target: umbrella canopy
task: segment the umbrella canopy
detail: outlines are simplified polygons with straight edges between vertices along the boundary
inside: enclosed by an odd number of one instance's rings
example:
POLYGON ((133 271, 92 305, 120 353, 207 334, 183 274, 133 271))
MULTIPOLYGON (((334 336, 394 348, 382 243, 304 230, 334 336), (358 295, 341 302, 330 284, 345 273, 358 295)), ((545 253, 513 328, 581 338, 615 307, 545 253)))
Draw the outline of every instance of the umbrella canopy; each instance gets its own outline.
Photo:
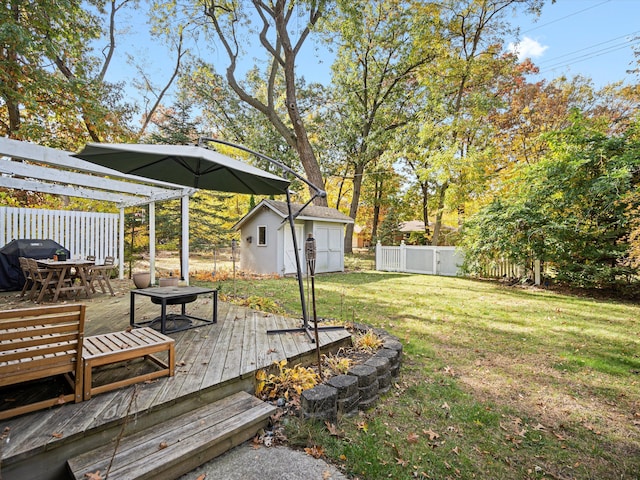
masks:
POLYGON ((89 143, 78 153, 72 156, 124 173, 195 188, 227 192, 270 195, 286 193, 290 181, 222 154, 199 146, 142 144, 113 144, 89 143))

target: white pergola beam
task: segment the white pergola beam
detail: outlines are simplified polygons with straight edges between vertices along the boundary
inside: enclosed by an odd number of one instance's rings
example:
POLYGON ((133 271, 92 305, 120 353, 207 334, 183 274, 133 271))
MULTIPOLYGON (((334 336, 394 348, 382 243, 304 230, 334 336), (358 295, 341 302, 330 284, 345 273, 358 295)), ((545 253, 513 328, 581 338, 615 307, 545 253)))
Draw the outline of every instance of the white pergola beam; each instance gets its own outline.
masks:
POLYGON ((169 192, 176 194, 175 190, 169 190, 162 188, 145 185, 106 178, 99 176, 80 173, 40 166, 17 161, 13 161, 0 158, 0 174, 10 174, 37 179, 81 186, 142 196, 152 196, 162 194, 169 192))
POLYGON ((32 161, 79 171, 109 176, 115 178, 127 179, 133 181, 145 184, 161 186, 168 188, 183 189, 184 187, 166 182, 158 181, 133 175, 124 174, 116 170, 111 169, 71 156, 71 152, 64 151, 38 145, 27 142, 15 140, 4 137, 0 137, 0 154, 19 159, 32 161))
POLYGON ((76 186, 42 182, 37 180, 26 180, 3 176, 0 176, 0 187, 60 195, 113 202, 118 204, 122 204, 126 202, 137 202, 141 199, 131 196, 94 190, 76 186))

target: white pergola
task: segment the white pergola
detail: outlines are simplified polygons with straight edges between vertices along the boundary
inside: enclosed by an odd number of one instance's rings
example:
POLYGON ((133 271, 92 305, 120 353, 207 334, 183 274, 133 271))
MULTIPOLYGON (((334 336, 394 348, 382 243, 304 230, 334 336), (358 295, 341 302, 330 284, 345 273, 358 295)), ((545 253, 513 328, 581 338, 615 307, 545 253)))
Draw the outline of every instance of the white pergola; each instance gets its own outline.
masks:
POLYGON ((155 283, 155 202, 178 198, 182 199, 182 264, 184 268, 183 274, 188 283, 189 241, 189 197, 195 193, 197 189, 125 174, 73 157, 71 152, 54 149, 31 143, 0 137, 0 187, 97 200, 115 203, 120 212, 119 233, 119 277, 124 278, 124 208, 149 204, 149 245, 151 280, 155 283))

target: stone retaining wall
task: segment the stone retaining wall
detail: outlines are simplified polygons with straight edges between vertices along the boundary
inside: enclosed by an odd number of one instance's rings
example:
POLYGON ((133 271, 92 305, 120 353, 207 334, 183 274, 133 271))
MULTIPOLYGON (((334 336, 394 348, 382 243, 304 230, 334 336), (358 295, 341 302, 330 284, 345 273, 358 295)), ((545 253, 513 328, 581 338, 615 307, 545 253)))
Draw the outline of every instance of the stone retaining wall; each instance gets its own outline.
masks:
MULTIPOLYGON (((336 421, 338 415, 354 415, 360 410, 366 410, 373 406, 378 399, 379 395, 385 393, 390 389, 392 380, 399 375, 402 356, 402 345, 400 341, 383 330, 375 329, 375 333, 382 338, 383 346, 365 362, 350 368, 346 375, 339 375, 329 378, 327 382, 302 392, 301 397, 301 410, 303 418, 332 422, 336 421)), ((355 326, 359 330, 363 331, 370 330, 366 326, 355 326)))

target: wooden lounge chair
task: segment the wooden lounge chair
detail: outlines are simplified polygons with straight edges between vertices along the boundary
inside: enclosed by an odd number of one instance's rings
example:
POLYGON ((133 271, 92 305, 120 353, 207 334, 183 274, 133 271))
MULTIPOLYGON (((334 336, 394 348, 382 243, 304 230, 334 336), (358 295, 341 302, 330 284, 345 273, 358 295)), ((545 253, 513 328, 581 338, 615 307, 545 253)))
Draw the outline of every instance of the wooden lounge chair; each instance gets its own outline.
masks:
POLYGON ((53 398, 40 398, 24 405, 16 405, 0 411, 0 419, 4 419, 68 402, 79 402, 83 400, 83 361, 82 357, 85 310, 85 305, 74 304, 0 311, 0 387, 16 385, 63 375, 71 387, 69 393, 58 394, 53 398))

